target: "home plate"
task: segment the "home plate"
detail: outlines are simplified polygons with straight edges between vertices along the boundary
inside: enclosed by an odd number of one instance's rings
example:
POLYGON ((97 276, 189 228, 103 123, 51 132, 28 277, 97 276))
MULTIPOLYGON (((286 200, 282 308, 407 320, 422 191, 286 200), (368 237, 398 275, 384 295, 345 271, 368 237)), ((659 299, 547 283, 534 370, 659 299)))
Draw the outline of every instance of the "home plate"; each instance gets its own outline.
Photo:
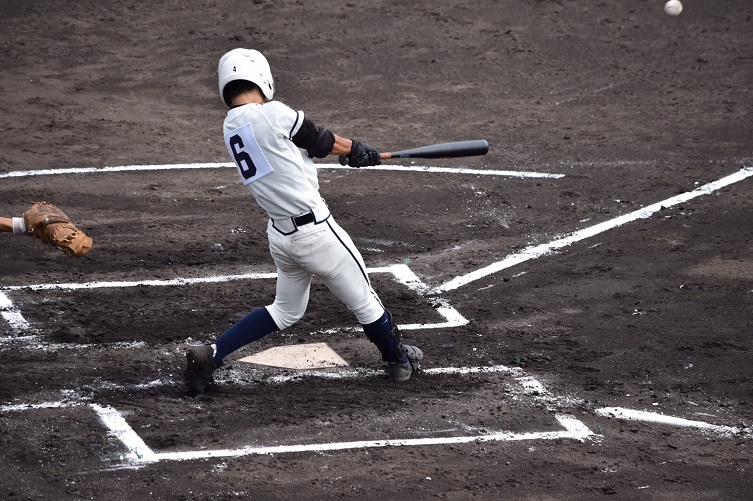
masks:
POLYGON ((345 366, 349 364, 325 343, 305 344, 274 347, 259 353, 239 359, 239 361, 255 364, 292 369, 306 369, 325 368, 345 366))

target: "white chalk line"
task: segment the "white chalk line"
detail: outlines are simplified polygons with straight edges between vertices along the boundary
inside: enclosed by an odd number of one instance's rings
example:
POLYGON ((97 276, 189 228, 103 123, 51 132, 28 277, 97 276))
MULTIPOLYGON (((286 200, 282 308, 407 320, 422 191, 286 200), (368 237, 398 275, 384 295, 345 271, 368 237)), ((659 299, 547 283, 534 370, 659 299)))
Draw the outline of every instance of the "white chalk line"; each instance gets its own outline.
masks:
POLYGON ((441 437, 432 437, 408 439, 373 440, 342 442, 336 442, 317 444, 302 444, 254 447, 246 447, 235 449, 227 449, 155 453, 152 461, 167 460, 186 460, 225 457, 236 457, 250 455, 269 455, 300 452, 321 452, 388 447, 444 445, 504 441, 543 440, 570 439, 580 441, 597 438, 597 436, 578 420, 568 415, 556 415, 555 418, 564 429, 560 431, 517 433, 502 431, 469 436, 441 437))
POLYGON ((226 275, 186 278, 160 279, 154 279, 131 281, 98 281, 78 283, 57 283, 37 284, 13 286, 0 286, 0 291, 7 291, 30 290, 34 291, 43 290, 74 290, 108 288, 127 288, 143 286, 175 286, 192 285, 208 283, 217 283, 244 280, 265 279, 276 278, 277 273, 246 273, 244 274, 226 275))
POLYGON ((435 292, 440 293, 456 289, 465 285, 521 263, 547 255, 554 251, 636 220, 647 218, 659 211, 688 201, 699 196, 707 195, 722 188, 741 181, 753 175, 753 167, 746 167, 733 174, 702 186, 692 191, 683 193, 632 212, 575 232, 547 243, 532 246, 510 255, 500 261, 491 264, 467 274, 454 278, 440 286, 436 287, 435 292))
MULTIPOLYGON (((563 404, 553 416, 563 429, 556 431, 515 433, 507 431, 488 431, 481 434, 457 436, 335 442, 265 446, 249 446, 227 449, 207 449, 171 452, 157 452, 151 449, 129 424, 123 414, 111 406, 87 403, 85 398, 62 401, 0 406, 0 412, 17 412, 36 409, 53 409, 77 407, 87 405, 94 410, 110 436, 121 442, 128 453, 121 456, 121 464, 107 469, 138 467, 162 461, 175 461, 308 452, 320 452, 404 446, 429 446, 504 441, 571 439, 578 441, 601 441, 604 436, 593 432, 580 420, 569 414, 562 413, 563 404)), ((722 437, 752 437, 752 428, 734 427, 675 417, 659 413, 615 407, 605 407, 592 411, 597 415, 612 418, 648 422, 669 426, 696 429, 722 437)), ((483 367, 448 367, 425 370, 423 374, 480 374, 497 373, 510 374, 523 388, 523 394, 536 396, 538 400, 550 401, 557 400, 545 388, 543 384, 519 368, 499 365, 483 367)), ((348 374, 341 373, 340 377, 368 377, 377 373, 376 371, 352 371, 348 374)), ((293 376, 285 378, 271 378, 267 382, 278 383, 293 381, 299 378, 293 376)), ((153 387, 163 381, 156 381, 146 386, 153 387)), ((571 401, 570 406, 578 405, 578 401, 571 401)), ((316 371, 306 371, 314 375, 316 371)))
POLYGON ((308 452, 326 452, 361 449, 409 446, 424 446, 507 441, 570 439, 579 441, 596 440, 600 438, 574 417, 562 414, 555 415, 555 419, 565 429, 560 431, 515 433, 505 431, 467 436, 441 437, 433 437, 405 439, 372 440, 267 446, 248 446, 232 449, 217 449, 170 452, 156 452, 149 448, 128 424, 123 416, 114 408, 91 405, 102 422, 113 436, 121 441, 129 452, 121 458, 124 462, 121 467, 127 468, 162 461, 182 461, 202 459, 237 457, 252 455, 269 455, 308 452))
MULTIPOLYGON (((121 172, 193 169, 235 168, 234 163, 187 163, 189 164, 141 165, 115 166, 110 167, 72 168, 63 168, 17 171, 0 173, 0 179, 5 178, 73 174, 91 174, 121 172)), ((389 171, 397 170, 401 171, 488 176, 499 176, 523 178, 542 178, 557 179, 566 176, 563 174, 543 173, 527 171, 491 170, 483 169, 453 168, 412 165, 408 166, 400 165, 383 165, 358 169, 362 171, 378 170, 389 171)), ((331 163, 316 163, 318 169, 337 169, 354 170, 350 167, 331 163)))
POLYGON ((717 435, 728 437, 737 436, 753 436, 753 429, 751 428, 715 425, 701 421, 685 419, 654 412, 628 409, 617 407, 605 407, 594 411, 597 415, 619 419, 662 424, 677 427, 694 428, 712 432, 717 435))
MULTIPOLYGON (((323 370, 297 370, 281 369, 285 374, 274 375, 263 378, 263 385, 275 385, 299 382, 306 378, 335 379, 363 379, 373 377, 384 377, 386 373, 382 370, 348 367, 342 367, 323 370)), ((494 366, 460 367, 450 367, 421 369, 420 375, 457 375, 480 374, 499 374, 512 375, 514 380, 520 383, 523 394, 536 395, 543 386, 539 383, 535 385, 527 384, 527 380, 532 378, 524 374, 521 368, 496 365, 494 366)), ((75 390, 60 390, 67 398, 60 401, 46 401, 35 403, 28 403, 0 405, 0 412, 13 412, 36 409, 62 408, 86 405, 90 398, 83 396, 75 390)), ((88 392, 118 389, 128 392, 161 387, 174 387, 178 384, 183 385, 183 381, 178 382, 172 379, 162 378, 141 383, 131 384, 121 384, 108 381, 103 381, 87 384, 88 392)), ((214 378, 216 382, 235 381, 232 377, 226 377, 222 374, 229 372, 235 365, 230 365, 231 369, 221 369, 214 373, 214 378)), ((240 381, 236 384, 248 385, 247 380, 240 381)), ((269 372, 268 368, 263 372, 269 372)))
MULTIPOLYGON (((164 279, 160 280, 155 279, 136 281, 99 281, 80 283, 54 283, 13 286, 0 286, 0 311, 15 332, 22 332, 30 327, 19 311, 13 307, 13 303, 3 291, 39 290, 90 290, 102 288, 127 288, 143 286, 181 286, 211 283, 218 283, 242 280, 269 279, 276 278, 277 273, 246 273, 233 275, 222 275, 203 277, 164 279)), ((420 324, 399 324, 401 330, 414 330, 447 328, 463 326, 469 323, 448 301, 440 298, 431 298, 433 309, 443 318, 445 322, 420 324)), ((395 280, 421 296, 425 295, 429 288, 406 264, 397 264, 392 266, 371 268, 367 269, 367 273, 387 273, 392 274, 395 280)), ((17 338, 0 338, 0 343, 17 338)))
MULTIPOLYGON (((86 405, 93 409, 107 430, 108 435, 120 441, 127 451, 121 458, 122 464, 107 469, 129 468, 162 461, 179 461, 214 458, 237 457, 251 455, 269 455, 302 452, 320 452, 375 448, 409 446, 429 446, 504 441, 571 439, 578 441, 599 441, 601 436, 593 432, 583 423, 571 415, 556 412, 554 417, 563 429, 556 431, 515 433, 507 431, 488 431, 475 435, 336 442, 266 446, 248 446, 232 449, 198 450, 171 452, 154 452, 129 424, 123 414, 111 406, 87 403, 85 398, 62 401, 0 406, 0 412, 17 412, 36 409, 70 408, 86 405)), ((463 374, 494 373, 517 374, 516 380, 522 381, 530 376, 524 376, 521 369, 499 365, 488 367, 437 368, 423 371, 427 374, 463 374)), ((340 377, 367 377, 377 373, 376 371, 353 371, 340 377)), ((292 377, 288 379, 271 379, 271 383, 281 383, 297 379, 292 377)), ((524 386, 522 391, 530 393, 530 388, 524 386)), ((539 382, 535 388, 544 388, 539 382)))
MULTIPOLYGON (((0 291, 0 314, 10 325, 13 331, 20 332, 28 329, 31 327, 17 308, 16 309, 9 297, 7 295, 0 291)), ((2 340, 0 337, 0 343, 2 340)))
MULTIPOLYGON (((540 380, 526 373, 522 368, 502 365, 459 367, 446 367, 422 369, 419 377, 438 375, 501 374, 510 375, 521 390, 512 397, 517 400, 519 395, 532 399, 535 404, 545 404, 547 410, 556 413, 566 408, 578 407, 582 409, 586 403, 582 399, 551 394, 540 380)), ((686 419, 655 412, 630 409, 622 407, 605 407, 592 410, 596 415, 619 419, 656 423, 676 427, 694 428, 710 432, 723 437, 736 436, 753 436, 753 427, 718 425, 702 421, 686 419)), ((264 378, 264 384, 285 384, 293 382, 302 382, 307 378, 338 379, 362 379, 370 377, 384 377, 384 371, 369 369, 340 368, 331 370, 316 371, 312 370, 296 371, 264 378)), ((64 400, 0 405, 0 413, 17 412, 38 409, 67 408, 93 404, 86 403, 90 398, 81 396, 76 390, 63 390, 62 393, 69 396, 64 400)), ((144 383, 124 385, 109 382, 87 385, 93 390, 118 388, 129 391, 162 387, 174 387, 176 382, 165 379, 158 379, 144 383)), ((221 382, 229 379, 223 379, 220 371, 215 379, 221 382)))
POLYGON ((97 404, 90 404, 90 407, 96 412, 100 419, 105 425, 109 433, 120 441, 129 450, 129 457, 126 459, 132 459, 149 462, 154 461, 154 454, 142 439, 128 423, 125 418, 120 412, 109 406, 101 406, 97 404))
MULTIPOLYGON (((519 434, 500 432, 470 437, 433 438, 398 440, 347 442, 313 445, 258 447, 209 451, 194 451, 174 453, 153 453, 127 423, 121 414, 110 407, 104 407, 90 404, 112 435, 119 439, 131 452, 129 459, 150 462, 166 459, 180 460, 213 457, 221 457, 254 454, 273 454, 287 452, 341 450, 353 448, 380 447, 406 445, 420 445, 474 442, 497 440, 514 440, 557 438, 575 438, 579 440, 595 435, 573 416, 557 415, 557 419, 565 428, 566 432, 538 432, 519 434), (570 428, 568 422, 571 418, 576 424, 575 432, 570 428), (446 442, 453 439, 460 442, 446 442)), ((572 235, 584 234, 583 238, 597 234, 635 219, 648 217, 656 211, 710 192, 753 175, 751 167, 740 170, 741 177, 736 180, 730 180, 734 175, 706 185, 696 190, 667 200, 611 221, 609 225, 599 231, 594 230, 606 224, 604 223, 572 235), (625 221, 614 224, 621 219, 625 221)), ((745 433, 750 434, 750 430, 676 418, 655 413, 613 407, 596 410, 596 414, 625 419, 642 420, 664 424, 702 429, 727 435, 745 433)), ((541 384, 532 377, 526 377, 531 392, 547 397, 547 393, 541 384)), ((568 239, 559 239, 553 243, 549 250, 569 245, 572 241, 561 245, 556 244, 568 239)), ((11 303, 5 295, 3 303, 11 303)), ((436 290, 443 290, 451 281, 436 290)))

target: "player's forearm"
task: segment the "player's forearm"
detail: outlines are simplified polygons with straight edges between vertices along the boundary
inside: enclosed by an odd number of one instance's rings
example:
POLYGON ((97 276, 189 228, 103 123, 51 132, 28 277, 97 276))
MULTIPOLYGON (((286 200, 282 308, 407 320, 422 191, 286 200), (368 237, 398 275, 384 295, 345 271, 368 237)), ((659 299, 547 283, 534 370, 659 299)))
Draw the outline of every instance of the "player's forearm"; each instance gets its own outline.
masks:
POLYGON ((332 151, 331 150, 330 155, 347 155, 351 152, 352 146, 352 140, 344 138, 334 133, 335 141, 332 151))
POLYGON ((24 222, 24 219, 21 217, 16 217, 10 218, 0 217, 0 232, 12 232, 17 235, 28 235, 24 222))

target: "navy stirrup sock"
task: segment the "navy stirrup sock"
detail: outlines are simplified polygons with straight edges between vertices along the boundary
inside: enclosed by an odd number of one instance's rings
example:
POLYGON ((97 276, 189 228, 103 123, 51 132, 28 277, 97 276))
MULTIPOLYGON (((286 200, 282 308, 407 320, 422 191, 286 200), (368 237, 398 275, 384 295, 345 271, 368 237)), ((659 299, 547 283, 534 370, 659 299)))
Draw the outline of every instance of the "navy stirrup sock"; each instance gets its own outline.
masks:
POLYGON ((397 347, 395 338, 391 332, 391 326, 388 313, 386 311, 381 318, 371 324, 362 324, 363 329, 367 337, 379 350, 382 354, 385 361, 392 362, 398 362, 396 355, 397 347))
POLYGON ((229 328, 215 340, 216 351, 213 359, 216 365, 220 365, 222 361, 226 356, 247 344, 260 339, 269 334, 278 330, 279 328, 270 314, 267 309, 264 307, 251 312, 229 328))

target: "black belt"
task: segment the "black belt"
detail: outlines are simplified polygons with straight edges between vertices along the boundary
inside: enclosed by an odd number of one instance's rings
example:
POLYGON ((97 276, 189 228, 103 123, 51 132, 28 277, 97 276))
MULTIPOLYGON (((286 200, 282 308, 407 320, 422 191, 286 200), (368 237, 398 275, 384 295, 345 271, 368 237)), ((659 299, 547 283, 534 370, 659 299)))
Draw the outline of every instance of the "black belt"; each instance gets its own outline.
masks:
POLYGON ((294 223, 296 227, 299 227, 310 223, 315 221, 315 218, 313 212, 309 212, 309 213, 296 217, 291 218, 294 223))

